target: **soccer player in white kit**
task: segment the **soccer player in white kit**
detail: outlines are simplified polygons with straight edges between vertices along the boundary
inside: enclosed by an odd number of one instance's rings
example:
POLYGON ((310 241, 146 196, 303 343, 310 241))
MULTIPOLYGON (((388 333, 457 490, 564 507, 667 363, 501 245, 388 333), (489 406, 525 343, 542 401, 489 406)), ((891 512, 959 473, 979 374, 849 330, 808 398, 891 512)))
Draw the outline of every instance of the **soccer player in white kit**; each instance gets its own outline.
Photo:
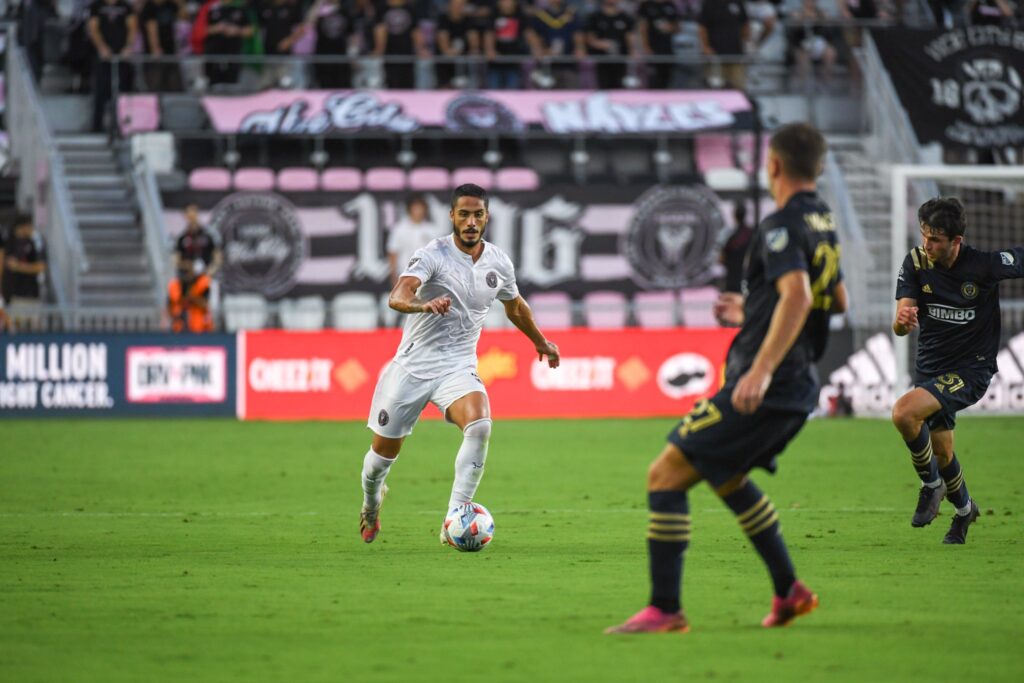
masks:
POLYGON ((530 308, 518 292, 512 261, 501 249, 482 240, 489 217, 487 192, 477 185, 467 184, 454 189, 451 202, 452 234, 437 238, 416 252, 390 293, 389 307, 411 316, 405 320, 402 340, 394 358, 381 374, 372 399, 368 427, 374 432, 371 447, 364 457, 362 475, 364 499, 360 517, 360 533, 365 543, 374 541, 380 530, 380 507, 386 490, 385 478, 428 401, 436 404, 448 421, 458 426, 464 434, 455 462, 455 478, 447 510, 472 500, 483 474, 492 424, 486 390, 476 371, 476 346, 487 314, 495 298, 502 300, 508 319, 532 341, 541 361, 546 356, 551 368, 559 366, 559 347, 548 341, 537 326, 530 308))

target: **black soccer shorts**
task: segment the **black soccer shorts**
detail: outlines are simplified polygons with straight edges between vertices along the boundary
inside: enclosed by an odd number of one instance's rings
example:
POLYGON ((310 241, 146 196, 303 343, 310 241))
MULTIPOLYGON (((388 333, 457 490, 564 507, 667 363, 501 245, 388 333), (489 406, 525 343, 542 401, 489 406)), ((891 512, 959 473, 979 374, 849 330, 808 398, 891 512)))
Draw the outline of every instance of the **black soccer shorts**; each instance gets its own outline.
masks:
POLYGON ((716 488, 738 475, 759 466, 774 474, 776 468, 776 458, 801 429, 807 419, 807 413, 772 409, 763 407, 748 416, 734 410, 731 401, 732 387, 720 391, 711 398, 700 401, 689 414, 680 421, 668 435, 667 440, 681 449, 687 459, 707 482, 716 488))
POLYGON ((915 372, 914 382, 915 386, 925 389, 937 399, 941 406, 940 410, 928 417, 927 423, 930 429, 954 429, 956 424, 956 413, 978 402, 985 395, 994 373, 987 368, 965 368, 934 376, 930 376, 915 372))

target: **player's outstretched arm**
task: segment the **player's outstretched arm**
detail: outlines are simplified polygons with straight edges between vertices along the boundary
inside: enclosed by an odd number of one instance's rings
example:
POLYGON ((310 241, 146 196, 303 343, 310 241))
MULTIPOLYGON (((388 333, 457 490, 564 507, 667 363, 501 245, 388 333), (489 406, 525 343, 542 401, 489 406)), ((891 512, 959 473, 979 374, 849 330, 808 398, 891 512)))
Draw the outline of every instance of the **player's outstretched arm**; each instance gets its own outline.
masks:
POLYGON ((416 296, 416 292, 422 283, 419 278, 412 276, 403 276, 398 281, 390 294, 388 303, 390 308, 403 313, 427 313, 443 315, 447 313, 451 305, 451 299, 447 296, 438 297, 427 301, 422 301, 416 296))
POLYGON ((774 309, 767 333, 749 370, 739 380, 731 396, 732 403, 738 412, 748 414, 755 412, 760 405, 769 386, 774 372, 802 332, 813 302, 808 274, 804 269, 788 271, 776 280, 776 288, 779 294, 779 300, 774 309))
POLYGON ((892 326, 893 332, 898 336, 905 336, 918 326, 918 313, 917 300, 912 298, 902 298, 897 301, 897 310, 896 317, 892 326))
POLYGON ((557 345, 547 340, 537 326, 530 307, 522 296, 517 296, 516 298, 502 302, 505 308, 507 318, 533 342, 540 360, 547 356, 549 367, 554 368, 559 366, 560 353, 557 345))

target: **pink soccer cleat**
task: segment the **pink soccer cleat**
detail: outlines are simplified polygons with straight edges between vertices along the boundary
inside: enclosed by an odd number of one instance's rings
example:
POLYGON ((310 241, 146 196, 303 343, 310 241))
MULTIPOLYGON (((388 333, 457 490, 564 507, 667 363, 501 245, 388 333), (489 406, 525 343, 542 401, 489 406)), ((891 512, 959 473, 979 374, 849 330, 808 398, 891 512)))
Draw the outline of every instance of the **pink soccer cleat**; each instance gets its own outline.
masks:
POLYGON ((365 543, 372 543, 377 536, 381 528, 380 517, 379 515, 381 506, 388 489, 387 485, 382 485, 381 490, 381 505, 374 509, 370 509, 364 506, 360 513, 360 532, 362 539, 365 543))
POLYGON ((658 608, 649 605, 621 625, 610 627, 603 632, 607 634, 624 634, 674 632, 683 633, 689 631, 689 625, 685 616, 681 611, 673 613, 665 612, 658 608))
POLYGON ((762 626, 769 628, 786 626, 795 618, 809 613, 818 607, 819 601, 818 596, 810 591, 801 581, 795 581, 785 599, 777 596, 773 596, 771 612, 762 620, 762 626))

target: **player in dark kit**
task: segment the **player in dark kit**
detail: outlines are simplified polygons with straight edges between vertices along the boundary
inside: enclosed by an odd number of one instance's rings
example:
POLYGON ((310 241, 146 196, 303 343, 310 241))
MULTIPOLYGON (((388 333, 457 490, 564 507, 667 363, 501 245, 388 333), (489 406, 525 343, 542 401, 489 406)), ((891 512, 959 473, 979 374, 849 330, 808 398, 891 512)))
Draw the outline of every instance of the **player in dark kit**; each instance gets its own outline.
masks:
POLYGON ((918 504, 910 524, 915 527, 927 526, 936 518, 943 497, 947 497, 957 509, 943 543, 965 544, 968 527, 979 517, 978 507, 969 495, 953 446, 956 413, 978 402, 984 395, 997 368, 996 358, 1000 337, 999 280, 1024 277, 1024 246, 993 252, 983 252, 963 243, 966 221, 964 207, 957 198, 931 198, 917 211, 923 244, 909 252, 899 272, 896 290, 897 312, 892 331, 901 337, 920 325, 913 389, 896 401, 892 420, 909 448, 914 467, 922 481, 918 504))
POLYGON ((766 164, 770 190, 779 210, 760 223, 746 256, 743 294, 723 294, 715 308, 722 323, 743 324, 728 353, 724 387, 709 400, 703 400, 668 434, 668 443, 648 471, 649 524, 647 538, 652 592, 649 606, 607 633, 639 633, 689 630, 680 602, 683 554, 689 543, 691 525, 686 491, 705 479, 733 512, 767 566, 775 588, 771 612, 761 621, 765 627, 782 626, 817 607, 818 599, 796 576, 780 531, 779 516, 771 502, 746 475, 756 466, 775 471, 775 458, 796 435, 817 403, 819 385, 814 363, 825 350, 831 313, 845 311, 847 299, 839 265, 839 247, 830 209, 817 195, 815 180, 822 168, 826 147, 821 134, 808 124, 790 124, 779 129, 772 137, 766 164))

